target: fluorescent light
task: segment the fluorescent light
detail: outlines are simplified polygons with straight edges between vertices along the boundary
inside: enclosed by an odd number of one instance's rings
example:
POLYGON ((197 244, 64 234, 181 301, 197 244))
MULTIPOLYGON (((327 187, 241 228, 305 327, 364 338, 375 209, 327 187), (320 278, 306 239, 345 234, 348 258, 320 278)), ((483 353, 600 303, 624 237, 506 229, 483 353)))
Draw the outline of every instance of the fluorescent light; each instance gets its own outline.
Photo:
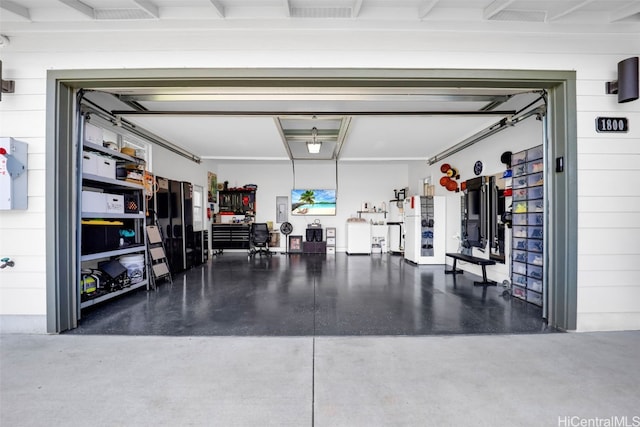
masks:
POLYGON ((307 142, 307 149, 310 154, 319 154, 322 145, 321 141, 313 141, 311 142, 307 142))

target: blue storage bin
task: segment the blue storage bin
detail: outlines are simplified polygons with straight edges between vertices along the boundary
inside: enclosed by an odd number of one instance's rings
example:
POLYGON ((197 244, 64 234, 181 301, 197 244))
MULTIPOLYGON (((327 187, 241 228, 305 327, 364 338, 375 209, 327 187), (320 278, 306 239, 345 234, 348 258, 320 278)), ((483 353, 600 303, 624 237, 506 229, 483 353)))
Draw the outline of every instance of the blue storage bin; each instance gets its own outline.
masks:
POLYGON ((536 239, 543 239, 544 236, 542 227, 530 226, 527 229, 527 236, 525 237, 536 239))
POLYGON ((513 249, 518 250, 527 250, 527 239, 514 238, 513 241, 513 249))
POLYGON ((524 251, 515 250, 512 252, 513 256, 513 260, 517 262, 521 262, 526 263, 528 258, 527 253, 528 252, 524 251))
POLYGON ((527 269, 527 273, 530 278, 541 280, 543 279, 543 268, 539 266, 529 265, 527 269))
POLYGON ((542 253, 543 251, 543 241, 541 240, 530 240, 532 239, 525 241, 527 242, 526 246, 526 250, 533 252, 537 252, 542 253))

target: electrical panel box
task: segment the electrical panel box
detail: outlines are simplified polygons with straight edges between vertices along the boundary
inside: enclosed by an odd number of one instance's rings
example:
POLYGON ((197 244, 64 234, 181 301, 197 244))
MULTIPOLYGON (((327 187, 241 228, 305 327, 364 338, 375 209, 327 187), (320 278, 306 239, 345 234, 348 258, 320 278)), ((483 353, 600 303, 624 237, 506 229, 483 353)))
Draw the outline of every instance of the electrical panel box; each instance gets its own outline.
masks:
POLYGON ((0 137, 0 210, 10 210, 27 209, 28 202, 27 171, 27 152, 28 148, 26 143, 18 141, 13 138, 7 137, 0 137))

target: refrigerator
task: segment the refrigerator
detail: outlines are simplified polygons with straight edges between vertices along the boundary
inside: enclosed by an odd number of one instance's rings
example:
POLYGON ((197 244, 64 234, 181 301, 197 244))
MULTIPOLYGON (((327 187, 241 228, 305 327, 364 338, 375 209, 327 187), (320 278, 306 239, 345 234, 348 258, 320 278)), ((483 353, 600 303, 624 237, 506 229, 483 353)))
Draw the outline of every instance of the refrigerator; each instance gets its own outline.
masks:
POLYGON ((388 227, 388 251, 393 254, 402 254, 404 251, 404 233, 403 200, 389 200, 388 219, 387 223, 388 227))
POLYGON ((412 196, 405 199, 403 204, 404 216, 405 240, 404 256, 406 260, 416 264, 445 264, 446 244, 446 201, 444 197, 436 196, 412 196))
POLYGON ((368 255, 371 254, 372 249, 371 242, 372 244, 371 225, 368 221, 348 221, 346 225, 346 253, 349 255, 360 254, 364 254, 368 255))

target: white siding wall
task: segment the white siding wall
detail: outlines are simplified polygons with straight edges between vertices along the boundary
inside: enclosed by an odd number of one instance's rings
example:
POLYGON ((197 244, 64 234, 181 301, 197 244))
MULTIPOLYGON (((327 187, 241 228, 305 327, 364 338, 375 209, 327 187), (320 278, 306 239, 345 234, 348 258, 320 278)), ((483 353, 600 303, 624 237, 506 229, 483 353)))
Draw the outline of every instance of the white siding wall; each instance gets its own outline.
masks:
POLYGON ((16 94, 4 95, 0 105, 0 136, 10 136, 29 143, 29 209, 25 212, 0 212, 0 255, 15 258, 16 267, 0 272, 0 315, 45 315, 45 309, 45 124, 45 77, 48 69, 229 67, 353 67, 577 70, 578 79, 579 223, 579 273, 578 330, 640 329, 640 283, 636 280, 640 267, 640 227, 632 220, 640 215, 640 162, 636 161, 640 156, 640 101, 622 105, 616 103, 615 96, 604 94, 604 82, 616 79, 616 62, 640 52, 640 38, 621 35, 569 34, 562 36, 548 34, 474 33, 418 30, 413 27, 405 31, 344 30, 227 30, 173 31, 162 34, 151 31, 66 33, 60 32, 17 33, 1 53, 5 79, 16 80, 16 94), (593 120, 598 115, 622 115, 629 117, 632 126, 629 133, 615 138, 593 132, 593 120))

